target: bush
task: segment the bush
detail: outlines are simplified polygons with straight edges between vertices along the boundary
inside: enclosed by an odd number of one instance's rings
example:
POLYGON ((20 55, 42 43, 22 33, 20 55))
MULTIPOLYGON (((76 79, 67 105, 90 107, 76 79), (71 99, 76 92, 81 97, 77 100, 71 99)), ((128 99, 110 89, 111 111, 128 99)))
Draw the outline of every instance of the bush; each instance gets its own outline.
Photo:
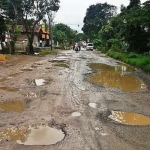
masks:
POLYGON ((49 54, 53 55, 57 55, 58 52, 56 50, 44 49, 46 50, 42 50, 38 53, 42 56, 44 56, 49 54))
POLYGON ((137 58, 138 56, 138 54, 134 53, 130 53, 128 57, 129 58, 137 58))
POLYGON ((127 63, 131 65, 145 70, 146 71, 150 71, 150 57, 149 55, 145 56, 139 55, 135 53, 131 53, 129 54, 121 52, 117 52, 113 50, 109 50, 107 54, 109 54, 107 55, 116 59, 118 59, 127 63))

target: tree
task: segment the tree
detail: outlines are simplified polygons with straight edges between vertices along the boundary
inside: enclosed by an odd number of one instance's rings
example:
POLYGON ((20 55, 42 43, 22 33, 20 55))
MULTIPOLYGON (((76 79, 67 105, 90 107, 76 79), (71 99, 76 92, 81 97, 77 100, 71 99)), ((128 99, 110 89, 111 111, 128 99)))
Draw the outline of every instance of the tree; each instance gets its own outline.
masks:
POLYGON ((91 5, 87 10, 86 15, 84 19, 84 25, 82 29, 86 35, 90 36, 90 38, 93 38, 94 36, 95 35, 101 30, 102 26, 107 24, 110 18, 116 14, 116 6, 110 5, 106 3, 103 4, 99 3, 95 5, 91 5))
POLYGON ((130 0, 130 3, 127 7, 127 9, 130 9, 134 7, 140 6, 140 0, 130 0))
POLYGON ((75 40, 78 41, 86 41, 87 40, 87 36, 83 33, 78 33, 76 36, 75 40))
POLYGON ((64 24, 60 23, 58 24, 56 24, 53 28, 53 30, 54 40, 57 41, 64 46, 65 45, 71 45, 74 40, 75 42, 76 32, 68 26, 64 24))
POLYGON ((29 53, 33 54, 33 41, 35 33, 35 28, 37 25, 49 11, 58 11, 59 7, 59 0, 27 0, 22 0, 21 5, 22 10, 19 10, 19 18, 22 20, 24 28, 28 38, 29 44, 29 53))

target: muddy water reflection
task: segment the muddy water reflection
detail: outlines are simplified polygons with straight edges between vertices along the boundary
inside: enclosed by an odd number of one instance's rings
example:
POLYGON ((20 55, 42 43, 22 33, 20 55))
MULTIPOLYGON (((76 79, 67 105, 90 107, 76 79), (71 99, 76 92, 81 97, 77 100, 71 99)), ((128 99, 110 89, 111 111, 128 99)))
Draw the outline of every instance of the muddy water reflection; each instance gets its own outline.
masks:
POLYGON ((28 145, 50 145, 55 144, 63 140, 65 136, 65 133, 60 130, 59 130, 46 126, 42 125, 44 126, 34 125, 36 126, 25 126, 21 128, 14 128, 6 129, 2 131, 0 131, 0 139, 2 140, 6 139, 10 140, 15 141, 19 144, 28 145))
POLYGON ((118 66, 112 66, 105 64, 104 64, 93 63, 89 64, 89 67, 98 72, 90 75, 90 79, 89 82, 106 86, 114 88, 118 88, 125 92, 137 92, 146 90, 146 85, 138 78, 134 76, 127 74, 125 74, 125 72, 129 72, 134 71, 134 67, 133 69, 132 67, 122 63, 118 63, 118 66))
POLYGON ((138 78, 128 74, 123 74, 123 75, 119 73, 115 72, 103 71, 103 72, 90 75, 91 78, 90 78, 89 82, 102 85, 110 87, 118 88, 125 92, 135 92, 145 90, 146 88, 145 86, 139 78, 138 80, 138 78))
POLYGON ((132 113, 117 111, 112 111, 112 115, 109 116, 109 118, 119 123, 129 125, 150 125, 150 118, 147 117, 140 114, 132 113))
POLYGON ((6 101, 4 102, 0 102, 0 109, 6 111, 22 112, 23 112, 24 108, 24 103, 21 101, 6 101))
POLYGON ((0 87, 0 91, 1 90, 9 92, 16 92, 20 90, 18 88, 8 87, 0 87))
POLYGON ((89 67, 93 69, 93 70, 100 71, 100 70, 103 71, 104 70, 105 71, 109 71, 124 72, 128 72, 135 71, 135 69, 133 67, 123 63, 119 62, 118 61, 118 65, 114 66, 112 66, 105 64, 97 63, 93 63, 89 64, 89 67))

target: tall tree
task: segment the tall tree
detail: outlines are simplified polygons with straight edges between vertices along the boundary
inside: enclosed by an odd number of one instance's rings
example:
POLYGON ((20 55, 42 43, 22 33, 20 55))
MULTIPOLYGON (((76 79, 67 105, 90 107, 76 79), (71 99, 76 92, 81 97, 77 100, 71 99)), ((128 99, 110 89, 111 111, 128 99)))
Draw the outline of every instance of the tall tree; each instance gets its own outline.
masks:
POLYGON ((116 8, 117 10, 116 6, 111 5, 106 3, 102 4, 103 3, 99 3, 95 5, 91 5, 87 10, 86 15, 84 19, 84 25, 82 29, 86 35, 90 36, 90 38, 93 38, 94 36, 95 35, 101 30, 102 26, 107 24, 110 18, 116 14, 116 8))
POLYGON ((33 53, 33 41, 35 33, 35 29, 36 25, 40 22, 47 13, 47 12, 52 11, 58 11, 59 7, 59 0, 27 0, 22 0, 21 6, 22 8, 19 12, 19 16, 23 23, 24 28, 28 38, 29 44, 29 51, 32 55, 33 53))
POLYGON ((60 23, 58 24, 56 24, 53 28, 54 40, 59 42, 60 44, 64 45, 68 44, 67 45, 73 44, 71 43, 75 40, 76 34, 76 32, 68 26, 64 24, 60 23))
POLYGON ((127 7, 127 9, 130 9, 134 7, 139 6, 141 2, 139 1, 141 0, 130 0, 130 3, 127 7))

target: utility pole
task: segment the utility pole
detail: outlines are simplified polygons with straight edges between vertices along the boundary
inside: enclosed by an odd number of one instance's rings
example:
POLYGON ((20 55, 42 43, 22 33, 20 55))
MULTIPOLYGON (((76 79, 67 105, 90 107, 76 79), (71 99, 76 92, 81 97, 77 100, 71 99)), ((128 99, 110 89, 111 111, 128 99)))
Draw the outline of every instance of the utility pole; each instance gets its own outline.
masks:
POLYGON ((52 16, 52 12, 50 11, 48 15, 49 23, 49 31, 50 39, 51 43, 50 41, 51 45, 51 51, 53 48, 53 39, 52 26, 52 20, 53 20, 52 16))

